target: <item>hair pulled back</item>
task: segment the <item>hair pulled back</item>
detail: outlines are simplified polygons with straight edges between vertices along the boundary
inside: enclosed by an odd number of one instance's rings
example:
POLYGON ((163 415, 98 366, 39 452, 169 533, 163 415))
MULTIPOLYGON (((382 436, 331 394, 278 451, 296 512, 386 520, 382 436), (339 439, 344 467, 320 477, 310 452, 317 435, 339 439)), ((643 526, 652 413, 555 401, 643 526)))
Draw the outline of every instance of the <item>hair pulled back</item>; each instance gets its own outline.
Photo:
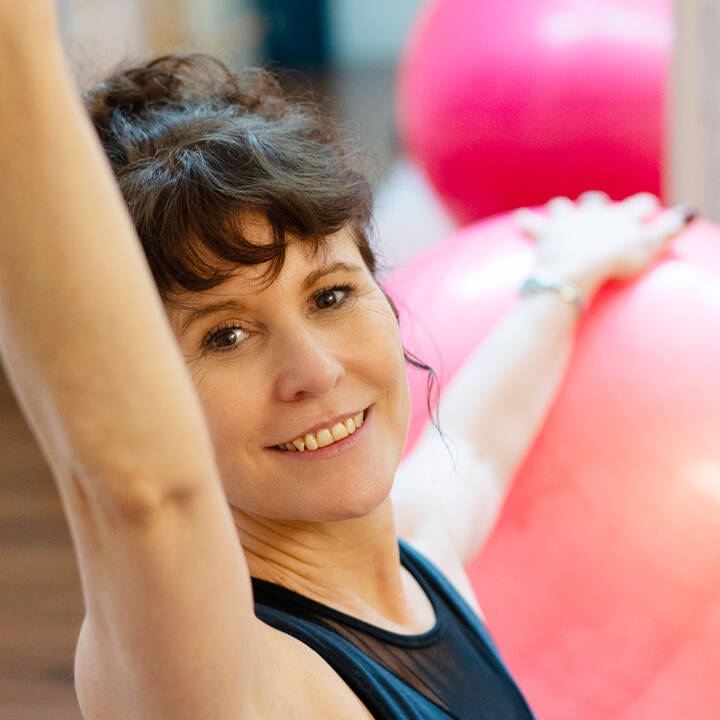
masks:
POLYGON ((283 265, 288 235, 320 246, 327 236, 350 224, 362 256, 373 275, 377 266, 367 238, 372 209, 372 193, 367 179, 358 170, 358 153, 351 149, 325 114, 313 103, 287 96, 272 75, 257 67, 232 73, 222 62, 205 54, 168 55, 115 73, 85 93, 85 103, 125 199, 157 285, 164 299, 177 290, 197 291, 211 288, 227 279, 237 264, 253 265, 268 262, 271 281, 283 265), (273 242, 264 246, 251 243, 243 236, 243 214, 260 213, 272 227, 273 242))

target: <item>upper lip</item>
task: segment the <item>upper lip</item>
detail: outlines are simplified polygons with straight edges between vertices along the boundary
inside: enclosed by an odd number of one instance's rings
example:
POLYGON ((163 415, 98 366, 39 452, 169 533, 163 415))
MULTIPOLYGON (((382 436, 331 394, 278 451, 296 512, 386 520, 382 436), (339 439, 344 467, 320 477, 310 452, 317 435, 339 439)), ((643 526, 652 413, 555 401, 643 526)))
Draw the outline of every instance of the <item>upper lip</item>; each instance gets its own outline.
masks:
POLYGON ((330 429, 334 425, 339 422, 341 422, 348 418, 352 418, 368 408, 361 408, 361 409, 340 414, 333 416, 306 429, 282 440, 281 443, 291 442, 292 440, 303 437, 308 434, 314 434, 318 431, 324 428, 330 429))

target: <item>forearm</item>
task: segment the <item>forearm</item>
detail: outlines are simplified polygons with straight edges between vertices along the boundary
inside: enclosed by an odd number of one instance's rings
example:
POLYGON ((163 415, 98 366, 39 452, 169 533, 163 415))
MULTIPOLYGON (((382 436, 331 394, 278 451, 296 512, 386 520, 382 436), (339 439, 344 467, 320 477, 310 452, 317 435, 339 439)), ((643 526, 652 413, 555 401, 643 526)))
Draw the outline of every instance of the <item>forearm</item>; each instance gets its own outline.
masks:
MULTIPOLYGON (((498 322, 489 335, 468 359, 443 394, 440 410, 442 427, 450 437, 458 440, 464 448, 474 453, 476 458, 492 468, 497 479, 506 486, 522 461, 537 434, 554 399, 564 374, 571 351, 576 324, 576 310, 552 291, 518 299, 510 311, 498 322)), ((585 292, 591 293, 596 286, 584 283, 585 292)))
MULTIPOLYGON (((507 485, 530 447, 555 397, 570 354, 575 327, 575 309, 554 292, 549 291, 520 300, 470 358, 444 395, 441 409, 449 435, 456 434, 486 462, 491 464, 500 482, 507 485)), ((600 285, 610 278, 630 279, 645 269, 660 253, 670 237, 684 226, 692 216, 684 207, 657 214, 652 221, 644 222, 657 208, 657 199, 642 193, 615 205, 600 193, 586 193, 575 204, 565 198, 557 198, 550 202, 544 214, 523 210, 516 218, 523 229, 538 238, 538 271, 573 283, 588 303, 600 285)))
POLYGON ((195 471, 212 460, 201 413, 124 204, 72 82, 53 23, 40 12, 41 26, 28 29, 4 24, 0 47, 0 255, 0 350, 15 391, 45 451, 56 467, 80 472, 88 477, 131 476, 141 469, 148 477, 195 471))

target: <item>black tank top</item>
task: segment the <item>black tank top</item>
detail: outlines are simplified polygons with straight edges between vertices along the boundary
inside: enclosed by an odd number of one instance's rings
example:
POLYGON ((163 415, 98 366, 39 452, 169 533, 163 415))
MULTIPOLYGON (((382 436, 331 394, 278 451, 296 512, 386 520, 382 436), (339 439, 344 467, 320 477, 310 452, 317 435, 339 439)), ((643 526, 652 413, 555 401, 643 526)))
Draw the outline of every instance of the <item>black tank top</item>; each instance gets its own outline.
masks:
POLYGON ((422 555, 400 540, 400 558, 403 565, 416 579, 433 605, 437 622, 432 629, 420 635, 397 634, 377 627, 331 608, 281 586, 252 577, 256 616, 265 623, 302 641, 326 660, 378 720, 533 720, 533 715, 498 654, 497 649, 480 619, 439 570, 422 555))

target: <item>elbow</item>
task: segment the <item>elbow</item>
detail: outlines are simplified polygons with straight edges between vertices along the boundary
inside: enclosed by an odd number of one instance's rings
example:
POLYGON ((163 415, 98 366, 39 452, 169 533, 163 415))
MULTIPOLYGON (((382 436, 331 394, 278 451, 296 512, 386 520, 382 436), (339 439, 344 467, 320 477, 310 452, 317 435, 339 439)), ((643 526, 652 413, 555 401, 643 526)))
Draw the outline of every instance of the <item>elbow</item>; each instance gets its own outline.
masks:
POLYGON ((125 522, 141 525, 145 524, 162 510, 188 506, 216 477, 210 477, 207 471, 190 472, 186 469, 176 472, 167 469, 162 472, 142 471, 115 468, 111 470, 72 473, 74 484, 83 496, 87 504, 98 509, 104 514, 125 522))
POLYGON ((177 481, 173 483, 165 482, 150 482, 146 481, 136 482, 122 492, 116 492, 105 499, 105 508, 115 516, 124 521, 138 525, 144 525, 160 513, 171 508, 176 509, 189 506, 199 493, 199 485, 195 483, 177 481))

